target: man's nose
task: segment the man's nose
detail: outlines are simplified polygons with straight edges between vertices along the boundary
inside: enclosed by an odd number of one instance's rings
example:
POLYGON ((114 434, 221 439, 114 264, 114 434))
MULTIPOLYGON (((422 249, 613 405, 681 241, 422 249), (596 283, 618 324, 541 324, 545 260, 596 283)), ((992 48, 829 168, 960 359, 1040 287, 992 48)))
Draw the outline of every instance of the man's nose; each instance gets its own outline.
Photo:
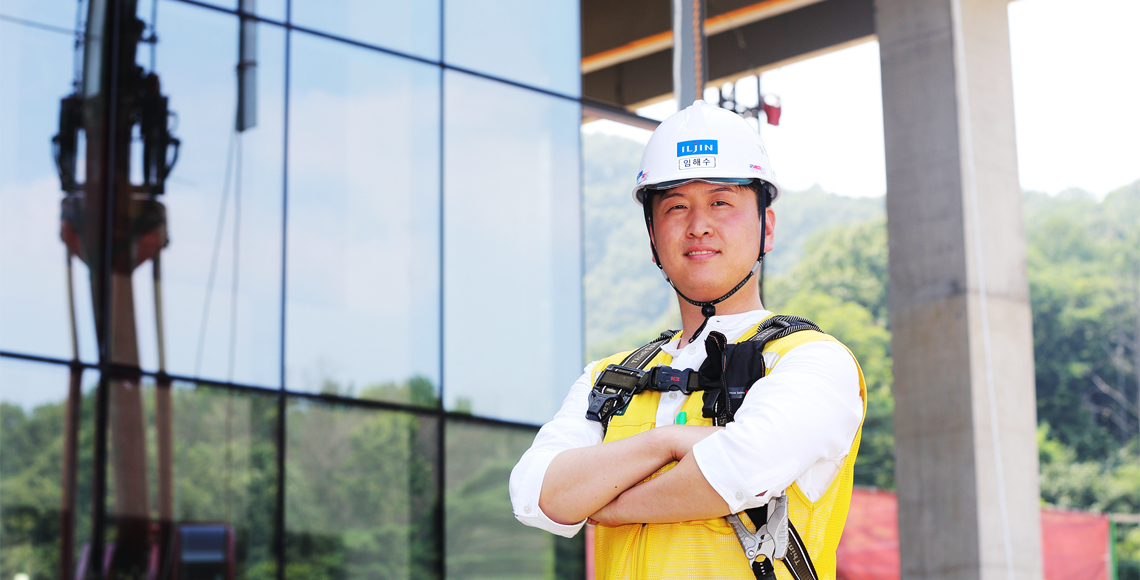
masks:
POLYGON ((711 234, 711 228, 710 217, 705 211, 699 210, 691 212, 691 218, 689 223, 688 234, 691 237, 700 238, 711 234))

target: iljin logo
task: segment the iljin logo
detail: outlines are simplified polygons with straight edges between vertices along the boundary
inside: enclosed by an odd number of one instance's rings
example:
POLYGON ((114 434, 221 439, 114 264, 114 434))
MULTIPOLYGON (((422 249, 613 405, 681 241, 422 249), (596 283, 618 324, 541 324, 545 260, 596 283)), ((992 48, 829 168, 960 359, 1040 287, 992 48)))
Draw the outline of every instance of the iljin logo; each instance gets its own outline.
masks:
POLYGON ((680 157, 694 155, 714 155, 718 154, 718 140, 692 140, 677 143, 677 156, 680 157))

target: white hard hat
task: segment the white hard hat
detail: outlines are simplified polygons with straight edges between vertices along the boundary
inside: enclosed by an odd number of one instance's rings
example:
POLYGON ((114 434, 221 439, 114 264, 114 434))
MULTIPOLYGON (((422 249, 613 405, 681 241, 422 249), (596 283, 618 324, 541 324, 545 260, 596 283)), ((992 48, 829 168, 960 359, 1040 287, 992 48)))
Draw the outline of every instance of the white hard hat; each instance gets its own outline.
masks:
POLYGON ((741 117, 733 112, 697 99, 693 104, 662 122, 654 132, 645 148, 633 193, 635 201, 642 205, 646 189, 668 189, 696 181, 745 185, 756 179, 766 181, 774 190, 770 201, 774 202, 779 196, 780 190, 765 147, 759 133, 741 117))

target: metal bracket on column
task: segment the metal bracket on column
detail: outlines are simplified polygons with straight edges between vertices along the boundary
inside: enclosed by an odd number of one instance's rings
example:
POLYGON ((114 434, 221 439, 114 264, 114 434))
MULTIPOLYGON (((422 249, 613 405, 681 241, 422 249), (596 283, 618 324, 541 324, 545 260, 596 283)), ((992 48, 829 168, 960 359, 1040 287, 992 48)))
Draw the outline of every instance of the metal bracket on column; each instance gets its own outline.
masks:
POLYGON ((704 0, 672 0, 673 44, 673 83, 674 95, 678 102, 678 110, 683 109, 702 96, 706 78, 707 64, 704 29, 704 0))

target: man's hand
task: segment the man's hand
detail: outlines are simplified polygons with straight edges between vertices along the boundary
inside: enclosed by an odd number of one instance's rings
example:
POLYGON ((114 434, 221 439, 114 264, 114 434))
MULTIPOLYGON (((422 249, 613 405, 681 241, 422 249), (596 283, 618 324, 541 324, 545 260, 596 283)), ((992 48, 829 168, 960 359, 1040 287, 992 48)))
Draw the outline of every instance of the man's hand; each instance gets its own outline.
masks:
POLYGON ((654 429, 659 440, 667 449, 672 460, 681 462, 669 471, 647 482, 629 488, 589 517, 589 523, 616 526, 631 523, 649 523, 687 521, 727 514, 728 507, 704 478, 691 455, 693 445, 724 427, 710 427, 675 425, 654 429), (676 483, 662 486, 662 479, 676 483), (657 490, 646 493, 645 486, 657 490))
POLYGON ((672 449, 657 428, 620 440, 587 447, 566 450, 560 453, 551 461, 543 481, 538 505, 546 516, 557 523, 570 524, 580 522, 611 501, 621 493, 672 460, 672 449))
POLYGON ((564 524, 572 524, 583 520, 602 509, 622 493, 634 486, 666 464, 681 459, 689 454, 694 444, 720 429, 716 427, 668 426, 653 429, 621 440, 588 447, 568 450, 558 454, 550 464, 543 482, 539 503, 543 513, 553 521, 564 524))
POLYGON ((592 523, 614 526, 636 523, 672 523, 713 518, 728 515, 730 511, 728 505, 705 479, 692 455, 688 454, 670 470, 648 481, 630 488, 589 517, 592 523))

